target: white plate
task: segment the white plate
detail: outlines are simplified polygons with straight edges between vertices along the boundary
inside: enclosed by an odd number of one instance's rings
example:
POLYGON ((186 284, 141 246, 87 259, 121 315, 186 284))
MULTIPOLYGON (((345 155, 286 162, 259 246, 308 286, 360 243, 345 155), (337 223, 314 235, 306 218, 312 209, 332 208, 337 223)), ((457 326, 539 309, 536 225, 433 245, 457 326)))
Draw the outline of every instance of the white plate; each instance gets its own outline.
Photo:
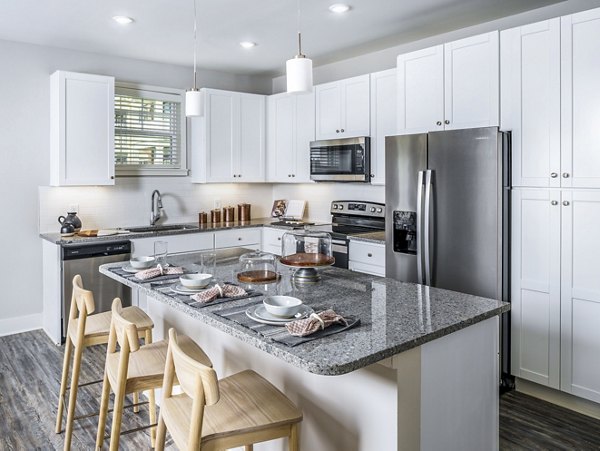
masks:
POLYGON ((257 322, 265 324, 281 326, 289 322, 300 319, 305 318, 315 311, 307 305, 303 305, 298 313, 294 317, 288 318, 283 318, 272 315, 266 311, 263 304, 258 304, 247 309, 246 314, 249 318, 257 322))
POLYGON ((183 286, 183 285, 179 283, 176 285, 171 287, 171 291, 172 291, 178 294, 182 294, 184 295, 191 294, 189 295, 194 294, 204 291, 209 287, 206 287, 195 289, 188 288, 183 286))
MULTIPOLYGON (((140 271, 142 271, 145 269, 138 269, 134 268, 129 264, 127 264, 121 268, 124 271, 130 273, 136 273, 140 271)), ((147 267, 146 269, 148 269, 147 267)))

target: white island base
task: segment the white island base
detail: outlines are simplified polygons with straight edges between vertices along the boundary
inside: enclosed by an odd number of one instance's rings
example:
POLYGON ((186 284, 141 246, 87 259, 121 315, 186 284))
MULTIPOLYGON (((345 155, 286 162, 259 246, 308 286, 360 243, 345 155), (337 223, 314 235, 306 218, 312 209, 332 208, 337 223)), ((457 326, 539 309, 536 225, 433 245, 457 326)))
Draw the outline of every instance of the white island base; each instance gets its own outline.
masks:
MULTIPOLYGON (((152 297, 147 297, 147 311, 155 323, 154 340, 165 338, 171 326, 194 339, 210 357, 220 378, 247 369, 252 369, 265 377, 289 397, 303 412, 304 418, 301 424, 301 449, 308 451, 366 451, 411 450, 477 451, 498 449, 499 434, 498 361, 498 316, 494 317, 402 353, 379 363, 339 376, 323 376, 307 372, 185 314, 152 297)), ((287 442, 282 439, 255 445, 255 451, 287 451, 287 442)))

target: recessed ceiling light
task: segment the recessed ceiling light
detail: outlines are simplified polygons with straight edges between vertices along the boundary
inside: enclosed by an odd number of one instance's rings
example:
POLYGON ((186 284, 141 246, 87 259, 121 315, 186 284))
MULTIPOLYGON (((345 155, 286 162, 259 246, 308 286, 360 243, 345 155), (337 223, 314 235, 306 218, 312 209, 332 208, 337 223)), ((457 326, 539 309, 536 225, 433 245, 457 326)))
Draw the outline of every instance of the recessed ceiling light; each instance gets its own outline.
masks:
POLYGON ((113 16, 112 19, 116 22, 122 25, 132 24, 131 23, 135 21, 130 17, 117 15, 118 16, 113 16))
POLYGON ((245 49, 250 49, 256 46, 257 45, 255 42, 249 41, 242 41, 241 43, 240 41, 240 46, 244 48, 245 49))
POLYGON ((336 13, 343 13, 348 12, 351 8, 349 5, 340 3, 335 3, 337 4, 332 4, 329 8, 330 11, 336 13))

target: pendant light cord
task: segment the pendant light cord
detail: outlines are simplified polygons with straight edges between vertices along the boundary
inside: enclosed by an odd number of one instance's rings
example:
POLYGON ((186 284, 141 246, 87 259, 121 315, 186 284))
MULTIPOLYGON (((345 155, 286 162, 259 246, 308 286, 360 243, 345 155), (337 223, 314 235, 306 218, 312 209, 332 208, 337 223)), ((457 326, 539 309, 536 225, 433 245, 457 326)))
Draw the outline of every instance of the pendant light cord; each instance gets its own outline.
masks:
POLYGON ((298 41, 298 56, 296 57, 305 57, 302 53, 301 44, 301 17, 300 0, 297 0, 297 21, 298 41))
POLYGON ((197 58, 197 13, 196 0, 193 0, 194 6, 194 26, 193 30, 194 44, 193 67, 194 65, 193 84, 193 90, 197 90, 196 76, 197 58))

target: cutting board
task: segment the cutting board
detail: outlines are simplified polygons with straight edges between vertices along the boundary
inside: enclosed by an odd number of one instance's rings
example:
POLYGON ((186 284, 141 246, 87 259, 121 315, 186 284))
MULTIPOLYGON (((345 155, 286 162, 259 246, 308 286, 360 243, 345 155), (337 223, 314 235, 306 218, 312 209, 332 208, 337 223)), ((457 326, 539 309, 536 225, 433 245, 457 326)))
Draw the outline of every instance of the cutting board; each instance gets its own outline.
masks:
POLYGON ((87 237, 93 237, 108 236, 115 235, 119 233, 119 231, 114 229, 101 229, 99 230, 91 229, 89 230, 82 230, 77 234, 78 236, 87 237))

